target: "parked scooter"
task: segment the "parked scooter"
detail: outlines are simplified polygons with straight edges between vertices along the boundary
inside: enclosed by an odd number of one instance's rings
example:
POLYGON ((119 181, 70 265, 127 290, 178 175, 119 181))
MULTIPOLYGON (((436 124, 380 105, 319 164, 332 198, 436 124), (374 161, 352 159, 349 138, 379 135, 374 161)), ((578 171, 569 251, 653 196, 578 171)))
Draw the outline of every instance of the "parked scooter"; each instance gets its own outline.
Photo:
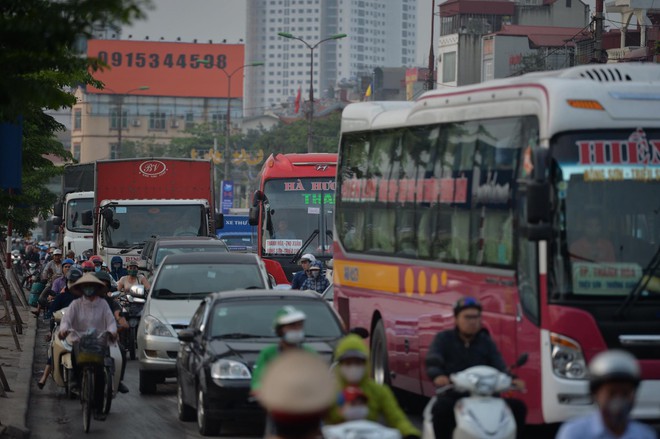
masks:
POLYGON ((125 318, 129 324, 129 328, 121 333, 122 341, 123 346, 127 349, 131 360, 136 360, 137 340, 137 330, 142 314, 145 302, 146 302, 144 286, 140 285, 133 285, 130 289, 129 293, 119 296, 119 300, 122 307, 121 316, 125 318))
MULTIPOLYGON (((517 431, 515 419, 510 409, 504 400, 496 394, 504 391, 517 390, 512 385, 512 376, 489 366, 474 366, 449 376, 452 384, 437 389, 436 395, 440 395, 448 390, 453 389, 459 392, 466 392, 470 395, 460 399, 456 402, 454 410, 456 425, 453 435, 453 439, 515 439, 517 431)), ((433 428, 433 419, 432 410, 437 398, 433 396, 426 406, 423 412, 423 439, 435 439, 433 428)), ((521 355, 509 371, 521 366, 527 362, 528 357, 526 353, 521 355)))
MULTIPOLYGON (((67 339, 62 340, 58 337, 60 322, 67 310, 66 308, 54 312, 53 317, 55 324, 51 338, 50 352, 52 360, 52 377, 58 387, 64 388, 67 396, 73 399, 75 396, 72 391, 72 380, 74 372, 72 358, 72 346, 67 339)), ((122 358, 118 343, 109 343, 110 357, 105 360, 113 364, 106 364, 113 369, 113 397, 117 395, 118 391, 118 387, 121 379, 122 358)), ((107 406, 108 412, 110 407, 107 406)))
POLYGON ((356 420, 334 425, 327 425, 322 428, 323 438, 330 439, 401 439, 401 435, 399 431, 385 426, 376 422, 365 420, 356 420))

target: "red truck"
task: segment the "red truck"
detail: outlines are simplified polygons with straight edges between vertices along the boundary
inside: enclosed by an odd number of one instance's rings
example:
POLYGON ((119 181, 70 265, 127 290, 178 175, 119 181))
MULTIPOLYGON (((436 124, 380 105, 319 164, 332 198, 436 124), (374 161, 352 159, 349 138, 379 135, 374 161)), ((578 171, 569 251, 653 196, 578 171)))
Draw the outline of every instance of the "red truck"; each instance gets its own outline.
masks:
POLYGON ((222 214, 215 215, 213 169, 210 161, 188 159, 154 158, 148 159, 127 159, 95 162, 95 187, 94 210, 86 212, 83 223, 94 226, 94 253, 101 255, 108 264, 112 257, 118 255, 126 262, 139 259, 139 252, 147 239, 153 236, 215 236, 216 226, 222 227, 222 214))

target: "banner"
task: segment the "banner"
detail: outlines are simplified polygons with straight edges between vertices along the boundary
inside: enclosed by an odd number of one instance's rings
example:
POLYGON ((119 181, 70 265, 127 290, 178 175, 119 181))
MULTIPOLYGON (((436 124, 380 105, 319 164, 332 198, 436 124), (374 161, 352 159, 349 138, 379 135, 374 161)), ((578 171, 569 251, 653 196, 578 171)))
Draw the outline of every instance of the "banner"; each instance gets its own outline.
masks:
POLYGON ((233 206, 234 192, 234 185, 233 181, 229 180, 222 180, 222 214, 228 214, 230 210, 233 206))

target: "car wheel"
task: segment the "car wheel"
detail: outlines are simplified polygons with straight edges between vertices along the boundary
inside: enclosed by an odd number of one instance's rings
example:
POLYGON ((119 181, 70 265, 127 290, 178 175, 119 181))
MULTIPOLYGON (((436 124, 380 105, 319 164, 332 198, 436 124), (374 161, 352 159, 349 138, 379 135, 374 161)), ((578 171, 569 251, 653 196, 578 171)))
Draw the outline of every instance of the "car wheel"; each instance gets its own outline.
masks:
POLYGON ((220 428, 220 424, 216 419, 211 419, 207 416, 206 411, 207 406, 203 391, 198 389, 197 412, 197 421, 199 432, 202 436, 209 436, 218 435, 220 428))
POLYGON ((152 394, 156 393, 157 385, 156 381, 153 376, 153 372, 146 371, 140 370, 139 373, 139 390, 141 394, 152 394))
POLYGON ((177 385, 177 401, 178 417, 180 421, 188 422, 195 420, 195 410, 184 402, 182 384, 180 380, 178 380, 177 385))
POLYGON ((372 365, 372 375, 374 380, 379 384, 385 384, 390 385, 391 380, 388 362, 388 358, 386 338, 386 334, 382 320, 379 320, 374 329, 371 341, 372 365))

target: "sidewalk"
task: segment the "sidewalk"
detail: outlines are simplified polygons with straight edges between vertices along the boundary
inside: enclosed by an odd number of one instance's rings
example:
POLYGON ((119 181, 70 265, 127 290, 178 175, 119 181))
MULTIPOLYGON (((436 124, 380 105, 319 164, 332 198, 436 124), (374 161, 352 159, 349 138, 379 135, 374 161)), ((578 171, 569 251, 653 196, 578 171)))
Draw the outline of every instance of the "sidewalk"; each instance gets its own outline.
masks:
MULTIPOLYGON (((37 321, 31 313, 19 306, 18 308, 22 319, 26 324, 23 328, 23 333, 18 335, 21 351, 17 350, 9 325, 5 323, 0 324, 0 363, 12 392, 7 392, 7 398, 0 397, 0 439, 9 438, 25 439, 30 437, 30 433, 27 427, 27 415, 29 407, 30 390, 32 386, 32 377, 34 350, 37 325, 37 321)), ((0 313, 1 318, 4 314, 4 309, 0 313)))

